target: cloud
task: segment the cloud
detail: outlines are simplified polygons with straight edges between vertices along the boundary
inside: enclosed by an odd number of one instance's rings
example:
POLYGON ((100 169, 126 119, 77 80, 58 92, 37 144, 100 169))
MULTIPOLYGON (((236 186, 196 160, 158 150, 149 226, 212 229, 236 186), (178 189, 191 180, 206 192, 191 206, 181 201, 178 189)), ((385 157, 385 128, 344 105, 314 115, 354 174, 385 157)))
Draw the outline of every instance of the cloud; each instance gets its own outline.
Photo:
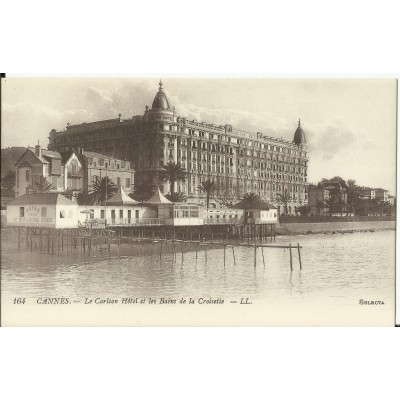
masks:
POLYGON ((48 141, 48 134, 52 128, 61 129, 66 126, 67 122, 79 123, 93 118, 93 114, 84 109, 67 110, 62 112, 56 109, 43 106, 43 105, 30 102, 19 102, 15 104, 2 103, 2 147, 23 146, 34 145, 39 140, 42 145, 47 147, 48 141))
POLYGON ((307 132, 307 141, 309 145, 309 149, 311 153, 325 161, 331 160, 336 155, 342 151, 347 149, 353 146, 357 140, 358 135, 348 126, 343 121, 337 120, 332 123, 329 123, 324 126, 311 126, 307 132))
MULTIPOLYGON (((104 119, 116 118, 120 112, 123 118, 129 119, 134 115, 142 115, 146 105, 151 106, 157 89, 151 81, 116 80, 103 83, 92 82, 88 85, 71 87, 66 95, 69 99, 68 103, 52 107, 54 102, 49 102, 46 107, 41 101, 22 101, 12 104, 8 102, 2 105, 3 116, 2 147, 34 145, 39 140, 46 147, 48 143, 48 135, 51 129, 63 130, 68 123, 76 124, 104 119)), ((313 123, 309 120, 302 125, 306 135, 310 157, 309 180, 316 182, 324 176, 328 177, 348 173, 348 177, 367 184, 370 179, 365 173, 365 168, 358 167, 374 160, 379 153, 386 154, 384 144, 374 142, 372 132, 364 132, 340 120, 322 119, 317 123, 313 123)), ((291 142, 298 124, 289 117, 285 118, 274 115, 267 111, 250 112, 243 109, 215 108, 193 104, 182 100, 179 96, 172 94, 165 90, 171 106, 175 108, 177 115, 219 125, 229 124, 238 129, 253 132, 261 131, 264 135, 282 138, 291 142)))

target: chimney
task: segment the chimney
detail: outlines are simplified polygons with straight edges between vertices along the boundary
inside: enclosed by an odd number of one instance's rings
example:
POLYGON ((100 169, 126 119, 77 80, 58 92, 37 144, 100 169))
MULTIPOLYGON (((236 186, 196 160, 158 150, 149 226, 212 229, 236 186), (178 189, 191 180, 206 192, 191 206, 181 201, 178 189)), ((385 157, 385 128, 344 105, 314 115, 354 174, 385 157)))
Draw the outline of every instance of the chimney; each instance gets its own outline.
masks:
POLYGON ((38 143, 35 147, 35 154, 39 157, 41 157, 41 146, 39 144, 39 140, 38 143))

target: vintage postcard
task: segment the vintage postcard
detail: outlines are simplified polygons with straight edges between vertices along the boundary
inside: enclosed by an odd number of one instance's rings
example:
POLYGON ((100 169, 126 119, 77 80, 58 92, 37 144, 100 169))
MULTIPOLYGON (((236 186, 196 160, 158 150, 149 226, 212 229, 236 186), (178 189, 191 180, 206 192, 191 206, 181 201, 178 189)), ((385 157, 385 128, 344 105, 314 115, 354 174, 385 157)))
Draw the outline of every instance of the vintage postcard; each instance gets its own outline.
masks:
POLYGON ((395 326, 396 127, 397 123, 397 79, 325 78, 205 77, 166 77, 1 77, 1 326, 395 326))

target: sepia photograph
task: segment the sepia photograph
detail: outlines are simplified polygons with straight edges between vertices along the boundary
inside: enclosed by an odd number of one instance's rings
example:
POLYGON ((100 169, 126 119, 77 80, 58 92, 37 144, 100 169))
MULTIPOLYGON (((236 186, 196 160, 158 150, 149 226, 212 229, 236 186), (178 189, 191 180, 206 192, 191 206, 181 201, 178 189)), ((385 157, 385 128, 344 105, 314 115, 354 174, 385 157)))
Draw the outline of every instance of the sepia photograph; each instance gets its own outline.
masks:
POLYGON ((1 326, 395 326, 395 260, 397 79, 381 78, 268 78, 261 76, 178 76, 167 74, 161 77, 147 76, 1 77, 1 326))

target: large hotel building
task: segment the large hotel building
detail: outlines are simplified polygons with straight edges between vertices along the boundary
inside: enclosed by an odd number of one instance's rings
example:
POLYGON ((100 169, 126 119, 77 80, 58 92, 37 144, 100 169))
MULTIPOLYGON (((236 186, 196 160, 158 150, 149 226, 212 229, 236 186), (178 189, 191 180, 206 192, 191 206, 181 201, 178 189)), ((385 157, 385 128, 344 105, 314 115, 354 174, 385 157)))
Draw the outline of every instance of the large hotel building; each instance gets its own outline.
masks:
POLYGON ((186 183, 177 182, 174 190, 183 192, 188 196, 188 201, 203 202, 205 195, 199 191, 198 186, 207 179, 215 180, 217 190, 210 202, 210 207, 218 207, 223 200, 238 200, 246 193, 254 192, 264 200, 274 204, 280 208, 281 213, 286 212, 281 197, 289 198, 287 212, 292 215, 295 211, 295 207, 307 204, 307 177, 308 159, 305 135, 299 121, 292 142, 272 137, 264 136, 261 132, 253 133, 236 129, 227 124, 221 125, 196 121, 175 114, 175 109, 171 107, 160 82, 158 91, 150 109, 147 105, 143 115, 138 115, 128 119, 119 118, 75 125, 68 125, 64 131, 51 130, 48 149, 59 151, 82 148, 86 151, 90 151, 129 161, 135 172, 135 183, 150 182, 159 185, 164 194, 169 191, 169 183, 161 184, 159 180, 159 173, 167 162, 180 163, 187 172, 186 183))

